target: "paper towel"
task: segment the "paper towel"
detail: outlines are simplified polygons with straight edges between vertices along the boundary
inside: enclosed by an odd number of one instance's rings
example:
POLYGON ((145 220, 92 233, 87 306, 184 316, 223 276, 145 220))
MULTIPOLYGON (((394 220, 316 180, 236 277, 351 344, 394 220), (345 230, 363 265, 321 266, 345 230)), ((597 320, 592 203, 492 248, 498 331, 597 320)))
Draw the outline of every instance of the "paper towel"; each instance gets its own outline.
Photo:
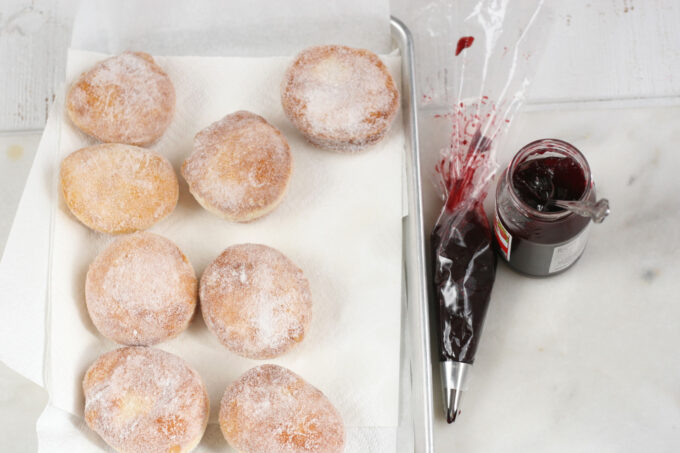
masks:
MULTIPOLYGON (((194 133, 234 110, 247 109, 262 115, 285 134, 290 143, 294 161, 293 178, 282 205, 269 216, 249 224, 233 224, 202 210, 181 182, 179 204, 173 214, 150 230, 174 240, 192 262, 198 274, 228 245, 245 242, 265 243, 284 252, 307 273, 314 299, 314 314, 310 331, 302 344, 284 357, 270 361, 290 368, 326 393, 339 410, 348 427, 396 427, 398 408, 401 278, 401 170, 404 141, 402 128, 394 127, 384 141, 361 154, 346 155, 319 150, 308 144, 283 115, 278 97, 280 80, 291 59, 278 57, 262 58, 175 57, 156 59, 176 85, 177 112, 165 136, 152 148, 169 158, 177 170, 190 151, 194 133)), ((75 219, 58 196, 53 232, 47 382, 52 406, 79 415, 83 405, 80 383, 85 371, 98 355, 117 346, 97 333, 86 312, 83 295, 85 271, 98 252, 112 240, 110 236, 92 232, 75 219)), ((263 362, 240 358, 223 348, 197 316, 187 332, 158 347, 180 355, 199 371, 207 385, 213 408, 217 407, 225 387, 247 369, 263 362)), ((58 161, 74 150, 93 142, 63 119, 58 161)), ((104 56, 90 52, 70 51, 66 80, 72 79, 104 56)), ((400 58, 387 56, 386 62, 398 82, 400 58)), ((218 411, 212 410, 213 422, 218 411)))
POLYGON ((52 205, 51 188, 54 182, 53 165, 59 140, 59 115, 54 115, 55 107, 61 103, 58 97, 48 120, 29 174, 24 192, 21 197, 0 264, 0 292, 5 307, 0 330, 0 360, 10 367, 40 386, 44 385, 43 372, 46 332, 45 328, 48 258, 52 205))
MULTIPOLYGON (((67 452, 105 452, 112 451, 98 435, 87 426, 82 418, 49 406, 38 420, 37 428, 39 435, 39 449, 41 453, 50 452, 60 453, 67 452)), ((348 428, 345 450, 348 453, 383 453, 397 451, 397 436, 394 428, 365 428, 348 428)), ((209 424, 200 444, 191 453, 221 453, 234 451, 228 445, 222 434, 218 424, 209 424)))

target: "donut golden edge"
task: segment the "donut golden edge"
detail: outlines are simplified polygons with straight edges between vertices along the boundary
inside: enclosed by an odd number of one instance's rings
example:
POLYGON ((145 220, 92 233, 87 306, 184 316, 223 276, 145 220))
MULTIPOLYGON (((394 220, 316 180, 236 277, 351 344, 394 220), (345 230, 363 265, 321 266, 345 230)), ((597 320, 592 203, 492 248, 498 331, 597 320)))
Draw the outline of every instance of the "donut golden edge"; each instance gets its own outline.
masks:
POLYGON ((210 402, 204 382, 195 370, 179 357, 161 350, 147 347, 124 347, 103 354, 94 361, 85 374, 82 383, 85 400, 84 418, 88 427, 98 434, 111 448, 120 453, 135 453, 142 451, 157 453, 188 453, 200 443, 208 424, 210 411, 210 402), (167 396, 164 382, 152 382, 158 394, 139 394, 140 388, 128 381, 135 378, 120 372, 130 369, 130 357, 134 359, 140 356, 150 359, 143 369, 132 368, 142 374, 152 369, 170 369, 180 381, 179 393, 167 396), (179 413, 172 408, 176 403, 185 410, 179 413), (189 394, 181 390, 185 384, 189 386, 189 394))
POLYGON ((82 223, 89 228, 99 232, 113 234, 124 234, 146 229, 168 216, 175 209, 179 196, 179 185, 172 165, 166 158, 154 151, 130 145, 110 143, 82 148, 70 154, 63 159, 60 168, 60 186, 63 198, 70 212, 82 223))
POLYGON ((194 140, 193 150, 182 165, 181 173, 188 185, 190 193, 204 209, 226 220, 236 222, 250 222, 271 213, 283 200, 290 184, 293 168, 293 159, 288 142, 283 134, 263 117, 247 111, 238 111, 227 115, 197 133, 194 140))
POLYGON ((307 140, 316 147, 346 153, 355 153, 379 142, 386 136, 398 112, 400 101, 399 91, 388 69, 377 55, 367 50, 335 45, 309 47, 301 51, 287 69, 281 84, 281 103, 286 116, 307 140), (373 84, 369 87, 360 85, 365 82, 366 73, 360 73, 360 67, 371 74, 373 84), (333 75, 350 74, 355 79, 347 80, 333 81, 333 75), (351 111, 357 117, 348 119, 345 114, 351 111), (309 113, 312 106, 315 113, 309 113))
POLYGON ((122 143, 139 146, 146 146, 155 142, 164 134, 172 120, 175 111, 176 97, 174 86, 168 76, 148 53, 127 51, 98 62, 78 77, 68 89, 65 102, 67 114, 73 124, 84 133, 105 143, 122 143))

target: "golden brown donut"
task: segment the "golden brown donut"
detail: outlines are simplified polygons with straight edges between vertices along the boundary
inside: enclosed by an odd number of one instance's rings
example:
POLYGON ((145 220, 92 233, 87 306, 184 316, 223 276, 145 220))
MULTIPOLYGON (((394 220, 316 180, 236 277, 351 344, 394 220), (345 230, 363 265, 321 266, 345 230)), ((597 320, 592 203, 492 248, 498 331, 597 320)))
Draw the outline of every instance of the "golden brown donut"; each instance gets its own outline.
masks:
POLYGON ((175 106, 175 92, 172 82, 164 71, 156 64, 151 56, 142 52, 125 52, 121 55, 112 57, 100 62, 79 77, 73 84, 67 94, 66 101, 66 110, 73 123, 85 133, 104 142, 123 143, 142 146, 150 144, 161 137, 171 122, 175 106))
POLYGON ((133 146, 121 144, 101 144, 74 151, 62 161, 60 172, 61 187, 66 204, 75 217, 88 227, 97 231, 116 234, 132 232, 148 228, 172 212, 177 202, 179 191, 177 179, 171 164, 166 158, 153 151, 133 146))
POLYGON ((219 420, 222 431, 229 444, 238 451, 244 453, 338 453, 344 450, 344 424, 338 412, 324 394, 288 369, 274 365, 263 365, 249 370, 227 388, 221 402, 219 420))
POLYGON ((152 345, 174 337, 186 329, 194 314, 197 302, 197 281, 193 268, 185 256, 176 245, 166 238, 146 232, 140 232, 117 239, 98 255, 89 267, 86 278, 85 292, 86 304, 90 317, 100 333, 118 343, 128 345, 152 345))
POLYGON ((399 105, 399 94, 392 76, 377 55, 367 50, 334 45, 307 48, 299 53, 286 72, 282 85, 282 104, 285 114, 308 141, 319 147, 338 151, 355 152, 380 141, 385 135, 396 115, 399 105))
POLYGON ((193 153, 182 165, 182 174, 188 183, 190 191, 196 199, 205 209, 228 220, 242 222, 250 221, 263 216, 273 210, 281 201, 285 193, 292 171, 292 158, 288 144, 281 132, 260 116, 246 111, 239 111, 226 116, 198 133, 194 139, 193 153))
POLYGON ((200 280, 200 297, 202 314, 207 326, 225 347, 235 353, 248 358, 265 359, 281 355, 303 340, 312 317, 312 302, 309 284, 302 271, 292 261, 275 249, 260 244, 243 244, 229 247, 206 268, 200 280))
POLYGON ((101 355, 89 368, 83 381, 85 404, 84 418, 88 426, 101 436, 106 443, 120 453, 182 453, 192 451, 200 441, 207 426, 209 413, 209 399, 204 385, 198 373, 177 356, 161 350, 143 347, 125 347, 101 355))

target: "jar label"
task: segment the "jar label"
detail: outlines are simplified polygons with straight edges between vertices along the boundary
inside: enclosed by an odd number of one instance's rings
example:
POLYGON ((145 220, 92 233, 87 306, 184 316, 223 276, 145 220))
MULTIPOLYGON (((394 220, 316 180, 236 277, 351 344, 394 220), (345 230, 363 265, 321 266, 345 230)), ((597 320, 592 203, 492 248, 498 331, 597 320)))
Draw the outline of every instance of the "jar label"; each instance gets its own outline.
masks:
POLYGON ((495 234, 499 248, 504 258, 508 261, 510 260, 510 256, 512 240, 512 236, 507 230, 502 223, 498 214, 498 211, 496 211, 495 216, 494 228, 495 234))
POLYGON ((590 224, 574 238, 565 244, 554 248, 550 264, 549 273, 555 273, 568 267, 576 261, 584 251, 587 241, 590 224))

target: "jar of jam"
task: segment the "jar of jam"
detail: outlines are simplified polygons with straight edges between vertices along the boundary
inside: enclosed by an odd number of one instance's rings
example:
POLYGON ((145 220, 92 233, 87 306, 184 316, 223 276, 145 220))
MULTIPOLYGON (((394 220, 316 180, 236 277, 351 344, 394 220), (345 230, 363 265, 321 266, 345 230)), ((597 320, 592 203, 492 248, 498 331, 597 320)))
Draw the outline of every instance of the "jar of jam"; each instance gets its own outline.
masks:
POLYGON ((566 270, 576 262, 583 252, 587 241, 590 219, 553 205, 551 200, 564 200, 595 201, 596 194, 589 166, 581 152, 569 143, 555 139, 544 139, 530 143, 520 150, 500 177, 496 191, 496 205, 494 226, 497 250, 513 269, 532 276, 549 276, 566 270))

